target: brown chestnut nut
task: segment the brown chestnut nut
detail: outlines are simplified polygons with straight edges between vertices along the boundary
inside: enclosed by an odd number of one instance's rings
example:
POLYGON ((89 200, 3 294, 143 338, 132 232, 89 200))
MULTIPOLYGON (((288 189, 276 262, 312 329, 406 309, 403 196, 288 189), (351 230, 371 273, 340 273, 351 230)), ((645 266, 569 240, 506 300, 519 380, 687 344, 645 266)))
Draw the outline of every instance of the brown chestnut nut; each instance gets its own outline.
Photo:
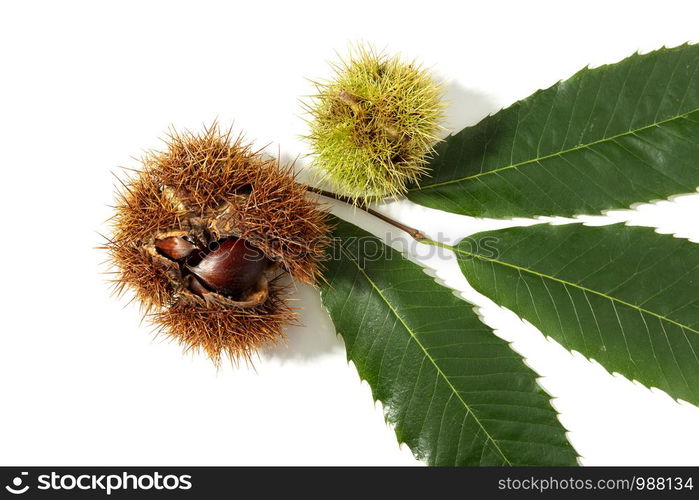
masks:
POLYGON ((173 260, 177 261, 185 259, 197 249, 195 245, 183 237, 177 236, 172 236, 161 239, 155 241, 155 247, 161 255, 173 260))
POLYGON ((261 250, 253 246, 245 240, 232 237, 222 241, 212 250, 201 258, 195 265, 191 262, 187 263, 186 267, 205 287, 218 293, 234 297, 239 297, 246 291, 256 286, 270 262, 261 250))

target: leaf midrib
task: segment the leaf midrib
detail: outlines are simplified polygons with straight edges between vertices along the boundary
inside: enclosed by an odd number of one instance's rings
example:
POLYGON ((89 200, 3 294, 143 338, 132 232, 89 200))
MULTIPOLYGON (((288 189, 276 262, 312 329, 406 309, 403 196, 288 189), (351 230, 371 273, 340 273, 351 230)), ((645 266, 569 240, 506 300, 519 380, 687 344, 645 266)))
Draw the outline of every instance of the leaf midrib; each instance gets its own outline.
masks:
POLYGON ((484 172, 460 178, 450 180, 428 185, 424 185, 408 189, 409 192, 419 192, 443 186, 466 181, 487 175, 499 173, 506 170, 515 169, 529 164, 533 164, 553 157, 560 156, 576 151, 593 147, 593 146, 607 142, 611 142, 623 137, 630 135, 634 135, 645 130, 655 127, 680 119, 684 118, 698 111, 699 107, 690 111, 667 118, 639 128, 633 129, 611 136, 607 137, 549 154, 484 172))
POLYGON ((513 465, 504 453, 496 441, 481 422, 476 414, 464 400, 460 394, 437 364, 437 362, 430 354, 411 329, 403 318, 394 307, 376 284, 353 257, 352 255, 343 248, 341 248, 341 252, 354 264, 357 269, 365 278, 395 316, 400 322, 411 337, 420 348, 425 356, 433 365, 438 374, 443 378, 451 390, 456 396, 468 413, 473 417, 475 421, 484 433, 487 439, 492 442, 498 452, 508 466, 513 465))
POLYGON ((498 264, 531 274, 546 279, 563 284, 582 291, 600 296, 606 299, 634 309, 641 313, 645 313, 689 331, 699 334, 699 330, 697 330, 660 314, 631 303, 624 300, 587 287, 580 284, 569 281, 514 264, 467 251, 460 248, 431 241, 430 242, 424 241, 426 243, 434 244, 461 254, 476 258, 485 261, 498 264))

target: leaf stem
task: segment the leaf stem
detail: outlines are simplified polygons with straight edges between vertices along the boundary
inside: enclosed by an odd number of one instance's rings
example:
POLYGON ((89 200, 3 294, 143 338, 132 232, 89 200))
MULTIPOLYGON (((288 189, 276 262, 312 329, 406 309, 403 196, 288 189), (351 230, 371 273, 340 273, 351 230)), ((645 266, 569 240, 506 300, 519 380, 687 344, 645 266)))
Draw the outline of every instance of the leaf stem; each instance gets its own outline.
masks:
POLYGON ((365 204, 357 204, 356 206, 350 198, 339 194, 313 187, 307 186, 307 191, 315 193, 325 197, 340 201, 347 204, 354 205, 373 216, 409 234, 413 238, 418 241, 428 240, 427 238, 421 231, 399 222, 369 207, 365 204))

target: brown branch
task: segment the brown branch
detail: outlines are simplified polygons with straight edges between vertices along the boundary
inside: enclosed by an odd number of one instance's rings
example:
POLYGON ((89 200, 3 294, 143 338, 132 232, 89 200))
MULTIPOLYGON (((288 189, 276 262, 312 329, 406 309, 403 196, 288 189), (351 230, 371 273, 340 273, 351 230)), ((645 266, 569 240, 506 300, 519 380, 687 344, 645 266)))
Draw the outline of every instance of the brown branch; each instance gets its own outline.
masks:
POLYGON ((351 198, 310 186, 307 186, 307 191, 315 193, 328 198, 334 199, 341 202, 356 206, 362 210, 395 227, 406 232, 414 239, 420 241, 428 238, 420 231, 397 221, 371 208, 364 204, 356 205, 353 202, 351 198))

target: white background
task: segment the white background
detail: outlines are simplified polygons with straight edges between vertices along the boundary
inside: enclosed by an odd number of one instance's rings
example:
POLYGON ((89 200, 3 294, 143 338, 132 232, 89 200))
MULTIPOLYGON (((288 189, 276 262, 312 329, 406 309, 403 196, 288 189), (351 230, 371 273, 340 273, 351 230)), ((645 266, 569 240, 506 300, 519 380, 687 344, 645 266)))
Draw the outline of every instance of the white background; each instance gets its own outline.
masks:
MULTIPOLYGON (((699 40, 699 9, 696 2, 378 2, 365 2, 77 2, 4 2, 0 8, 0 197, 3 239, 0 252, 0 464, 204 464, 417 464, 407 448, 400 449, 365 383, 361 383, 314 291, 303 287, 297 294, 306 327, 290 329, 288 345, 262 353, 253 368, 227 366, 217 372, 207 359, 183 355, 178 346, 153 336, 135 306, 111 299, 98 246, 115 184, 111 173, 119 166, 135 167, 143 150, 156 147, 169 125, 194 129, 217 118, 225 125, 232 123, 258 145, 289 158, 309 152, 298 136, 306 131, 297 98, 313 90, 306 78, 329 77, 327 62, 359 39, 424 62, 448 83, 449 129, 457 130, 590 64, 612 63, 634 52, 699 40)), ((477 294, 466 291, 499 335, 511 340, 543 378, 583 464, 699 464, 699 409, 605 372, 600 366, 570 353, 477 294)), ((696 195, 616 215, 617 220, 630 219, 699 242, 699 201, 696 195)), ((494 223, 417 209, 404 202, 385 208, 408 223, 457 238, 494 223)), ((449 283, 467 290, 452 261, 436 263, 449 283)), ((363 225, 383 235, 387 228, 355 215, 363 225)))

